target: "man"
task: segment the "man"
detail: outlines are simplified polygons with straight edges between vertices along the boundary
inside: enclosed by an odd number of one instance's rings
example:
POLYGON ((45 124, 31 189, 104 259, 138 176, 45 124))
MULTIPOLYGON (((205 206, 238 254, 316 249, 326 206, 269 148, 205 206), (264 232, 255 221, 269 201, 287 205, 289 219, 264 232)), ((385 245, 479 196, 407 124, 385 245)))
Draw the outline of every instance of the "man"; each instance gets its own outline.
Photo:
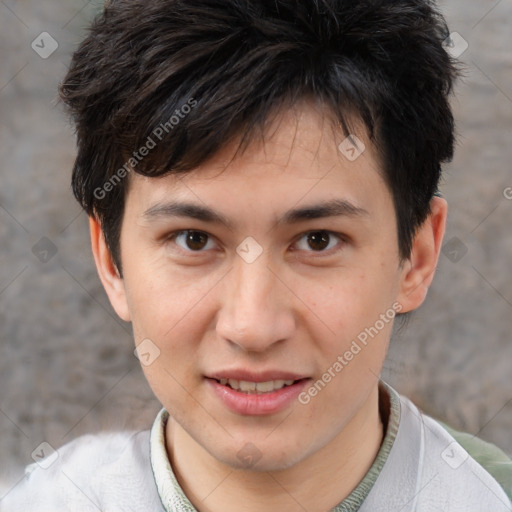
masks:
POLYGON ((59 449, 59 459, 47 469, 30 467, 28 478, 5 499, 6 510, 299 511, 510 511, 510 460, 496 448, 444 428, 379 379, 396 315, 419 308, 433 278, 446 223, 447 203, 437 193, 441 163, 452 158, 453 120, 447 99, 457 72, 442 43, 449 36, 442 17, 430 2, 416 0, 347 2, 340 0, 292 1, 127 0, 110 2, 75 54, 60 92, 77 125, 78 153, 73 173, 74 194, 90 216, 92 248, 100 277, 117 315, 133 324, 135 343, 147 380, 163 407, 150 432, 108 434, 82 437, 59 449))

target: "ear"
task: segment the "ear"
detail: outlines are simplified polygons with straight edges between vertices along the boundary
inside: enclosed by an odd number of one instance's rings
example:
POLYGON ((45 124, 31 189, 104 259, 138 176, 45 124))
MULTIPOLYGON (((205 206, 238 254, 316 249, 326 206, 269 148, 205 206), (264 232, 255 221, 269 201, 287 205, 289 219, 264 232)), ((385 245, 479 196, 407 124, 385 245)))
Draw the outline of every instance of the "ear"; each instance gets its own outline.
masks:
POLYGON ((120 318, 128 322, 130 321, 130 315, 127 300, 124 282, 112 260, 110 252, 108 248, 99 222, 95 218, 90 217, 89 221, 92 250, 98 274, 112 306, 120 318))
POLYGON ((448 207, 445 199, 435 196, 431 201, 431 212, 425 221, 418 229, 415 235, 410 256, 403 264, 400 282, 400 291, 397 299, 403 307, 402 313, 411 311, 419 307, 425 300, 429 287, 432 282, 436 268, 445 231, 448 207))

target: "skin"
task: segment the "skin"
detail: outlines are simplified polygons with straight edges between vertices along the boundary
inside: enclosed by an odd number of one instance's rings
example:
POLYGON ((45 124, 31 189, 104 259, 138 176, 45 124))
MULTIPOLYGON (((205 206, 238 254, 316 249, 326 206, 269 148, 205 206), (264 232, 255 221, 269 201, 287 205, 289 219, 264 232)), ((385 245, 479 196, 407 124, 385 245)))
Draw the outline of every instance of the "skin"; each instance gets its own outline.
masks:
POLYGON ((98 223, 91 218, 92 247, 101 280, 118 315, 132 324, 136 344, 149 337, 161 353, 144 371, 149 384, 171 416, 166 429, 166 447, 176 476, 194 506, 201 512, 275 510, 294 511, 331 509, 352 491, 368 471, 382 442, 383 428, 378 410, 378 381, 391 334, 391 321, 306 405, 295 401, 283 411, 261 416, 240 415, 227 409, 206 383, 205 376, 217 370, 242 368, 257 372, 270 369, 296 372, 315 381, 349 348, 353 340, 398 302, 403 313, 413 310, 423 302, 434 273, 445 228, 447 206, 443 198, 433 198, 429 217, 417 232, 409 260, 400 262, 392 196, 380 173, 378 156, 362 129, 357 134, 367 149, 352 163, 337 150, 344 136, 333 129, 320 107, 304 104, 280 115, 264 138, 235 156, 236 145, 228 145, 210 161, 186 175, 150 179, 132 174, 121 231, 122 277, 115 271, 98 223), (289 210, 336 199, 347 201, 366 212, 358 215, 339 215, 290 223, 278 220, 289 210), (144 213, 169 201, 186 202, 216 210, 230 225, 180 216, 144 213), (250 235, 264 250, 254 262, 248 263, 235 252, 238 245, 250 235), (209 235, 202 250, 191 250, 183 236, 171 236, 183 230, 198 230, 209 235), (236 455, 248 442, 256 447, 261 457, 253 467, 246 468, 236 455), (333 232, 325 249, 311 243, 307 233, 322 231, 333 232))

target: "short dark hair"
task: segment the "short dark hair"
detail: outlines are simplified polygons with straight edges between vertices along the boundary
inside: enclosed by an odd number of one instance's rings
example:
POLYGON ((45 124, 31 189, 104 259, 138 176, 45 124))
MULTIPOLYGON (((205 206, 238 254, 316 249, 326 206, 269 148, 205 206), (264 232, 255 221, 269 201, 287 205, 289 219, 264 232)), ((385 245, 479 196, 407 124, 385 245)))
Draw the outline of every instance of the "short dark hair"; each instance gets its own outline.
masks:
POLYGON ((441 172, 440 164, 452 158, 455 126, 448 99, 458 68, 442 44, 449 35, 444 19, 430 0, 151 0, 115 0, 108 2, 103 12, 95 19, 88 34, 75 53, 59 91, 76 125, 78 150, 72 178, 73 193, 87 212, 99 220, 114 262, 121 269, 119 241, 128 180, 123 179, 129 170, 151 177, 192 170, 211 158, 230 141, 240 140, 239 150, 247 145, 276 112, 307 98, 324 104, 348 136, 351 119, 361 120, 382 161, 382 172, 393 197, 397 220, 400 258, 408 259, 414 234, 430 212, 430 201, 436 192, 441 172), (136 151, 145 146, 144 158, 135 158, 136 151))

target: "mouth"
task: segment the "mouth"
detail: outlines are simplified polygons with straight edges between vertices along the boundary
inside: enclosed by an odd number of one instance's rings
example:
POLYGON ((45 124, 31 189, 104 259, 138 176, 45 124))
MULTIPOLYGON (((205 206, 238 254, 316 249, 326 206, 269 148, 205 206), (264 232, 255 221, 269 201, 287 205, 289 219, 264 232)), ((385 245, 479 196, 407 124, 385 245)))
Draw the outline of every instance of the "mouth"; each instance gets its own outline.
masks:
POLYGON ((241 393, 249 395, 257 395, 268 394, 282 389, 286 387, 292 386, 298 382, 306 379, 299 379, 295 380, 291 379, 287 380, 271 380, 260 382, 249 381, 233 379, 222 378, 220 379, 213 379, 220 384, 230 388, 241 393))
POLYGON ((311 379, 287 373, 275 372, 265 375, 257 375, 246 372, 229 372, 233 375, 218 375, 207 377, 206 380, 212 392, 222 404, 230 410, 238 414, 251 416, 271 414, 282 411, 294 404, 297 397, 311 379))

